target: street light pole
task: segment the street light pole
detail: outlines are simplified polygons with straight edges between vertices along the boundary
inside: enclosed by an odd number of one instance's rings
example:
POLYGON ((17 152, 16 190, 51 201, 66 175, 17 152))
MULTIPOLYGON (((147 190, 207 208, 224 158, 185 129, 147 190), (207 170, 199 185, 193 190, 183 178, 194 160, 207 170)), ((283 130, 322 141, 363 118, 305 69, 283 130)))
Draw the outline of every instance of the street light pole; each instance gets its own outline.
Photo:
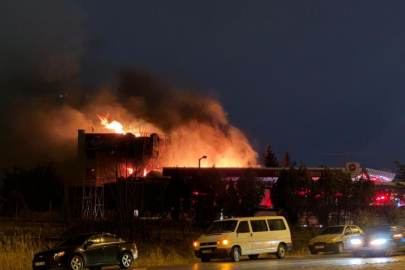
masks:
POLYGON ((201 156, 203 157, 199 158, 199 164, 198 168, 200 169, 200 167, 201 159, 205 159, 208 157, 206 156, 201 156))

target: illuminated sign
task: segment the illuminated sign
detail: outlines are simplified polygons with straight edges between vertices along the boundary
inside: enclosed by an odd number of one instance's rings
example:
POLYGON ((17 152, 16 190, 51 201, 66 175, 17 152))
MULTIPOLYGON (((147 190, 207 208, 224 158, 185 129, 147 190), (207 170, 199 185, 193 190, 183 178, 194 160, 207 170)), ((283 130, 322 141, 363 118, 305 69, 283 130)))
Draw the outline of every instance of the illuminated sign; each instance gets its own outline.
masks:
POLYGON ((119 145, 117 141, 112 139, 91 139, 86 142, 86 149, 89 150, 95 150, 105 148, 116 147, 119 145))

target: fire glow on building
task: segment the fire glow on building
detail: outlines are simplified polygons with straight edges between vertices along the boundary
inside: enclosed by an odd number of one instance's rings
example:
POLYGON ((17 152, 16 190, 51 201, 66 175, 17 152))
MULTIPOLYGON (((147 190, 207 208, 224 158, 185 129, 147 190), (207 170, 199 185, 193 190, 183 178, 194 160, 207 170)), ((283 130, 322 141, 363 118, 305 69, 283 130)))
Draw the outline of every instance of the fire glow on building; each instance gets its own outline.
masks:
POLYGON ((253 151, 245 137, 239 134, 240 130, 229 130, 230 138, 224 137, 223 131, 207 127, 202 135, 199 127, 190 133, 191 128, 185 129, 181 134, 175 132, 173 136, 154 133, 126 131, 123 125, 118 121, 97 115, 100 121, 100 130, 105 132, 87 132, 83 130, 78 130, 78 142, 79 162, 82 166, 83 186, 83 211, 86 216, 103 216, 104 198, 103 184, 113 183, 120 179, 147 177, 149 172, 153 171, 161 173, 164 166, 175 166, 182 167, 191 165, 205 167, 244 167, 249 163, 255 166, 257 153, 253 151), (243 143, 235 144, 235 140, 243 143), (202 160, 201 156, 209 156, 202 160))
MULTIPOLYGON (((98 116, 103 126, 108 132, 94 132, 86 133, 83 129, 78 132, 79 161, 83 166, 83 212, 85 216, 102 217, 104 210, 104 184, 113 183, 119 179, 134 179, 148 177, 149 172, 156 171, 163 177, 172 177, 176 175, 186 175, 194 178, 200 170, 208 170, 214 165, 224 180, 237 180, 243 171, 247 169, 246 157, 239 157, 236 153, 239 149, 232 149, 232 143, 225 151, 219 152, 210 145, 192 147, 193 138, 184 138, 179 139, 174 136, 160 135, 156 133, 136 132, 127 132, 121 123, 114 120, 108 122, 108 117, 98 116), (200 159, 207 154, 208 159, 200 159), (196 166, 201 162, 201 169, 196 166)), ((359 163, 347 163, 345 168, 328 168, 336 174, 348 172, 352 175, 352 180, 356 181, 360 178, 366 178, 378 183, 390 183, 395 177, 394 173, 365 168, 361 168, 359 163)), ((278 176, 284 168, 261 168, 255 165, 253 169, 256 176, 262 180, 265 184, 277 181, 278 176)), ((384 191, 376 197, 376 205, 383 205, 389 202, 393 194, 384 191)), ((307 168, 315 181, 321 177, 325 168, 307 168)), ((272 207, 270 191, 267 188, 261 206, 268 209, 272 207)))

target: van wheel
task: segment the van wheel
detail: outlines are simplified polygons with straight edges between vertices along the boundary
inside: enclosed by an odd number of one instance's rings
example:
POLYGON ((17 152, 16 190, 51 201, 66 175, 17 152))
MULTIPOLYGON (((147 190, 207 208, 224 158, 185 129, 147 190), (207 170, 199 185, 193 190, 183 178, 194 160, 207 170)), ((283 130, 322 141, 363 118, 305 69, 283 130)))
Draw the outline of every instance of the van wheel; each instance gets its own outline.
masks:
POLYGON ((276 254, 276 256, 278 259, 282 259, 285 258, 286 254, 286 246, 284 244, 280 244, 278 247, 276 254))
POLYGON ((249 259, 254 260, 258 259, 259 255, 257 254, 255 255, 248 255, 249 259))
POLYGON ((240 260, 241 252, 239 247, 236 246, 232 248, 231 252, 230 257, 233 262, 238 262, 240 260))
POLYGON ((335 247, 335 252, 336 254, 340 254, 344 252, 344 248, 343 243, 337 243, 335 247))
POLYGON ((209 262, 212 260, 209 258, 201 258, 201 262, 209 262))

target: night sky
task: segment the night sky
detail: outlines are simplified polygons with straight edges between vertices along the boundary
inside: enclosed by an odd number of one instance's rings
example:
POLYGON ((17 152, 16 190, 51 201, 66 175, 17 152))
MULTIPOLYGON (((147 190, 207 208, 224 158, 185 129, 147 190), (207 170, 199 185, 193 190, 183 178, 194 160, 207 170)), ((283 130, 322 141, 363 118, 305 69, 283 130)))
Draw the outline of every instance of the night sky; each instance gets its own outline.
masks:
MULTIPOLYGON (((230 122, 244 131, 254 147, 261 155, 266 144, 270 142, 279 158, 286 150, 299 165, 302 161, 308 166, 328 165, 332 167, 347 161, 358 161, 365 167, 395 169, 394 159, 405 162, 405 109, 403 105, 405 80, 405 1, 257 1, 136 1, 75 1, 74 8, 80 13, 81 25, 86 37, 81 69, 88 84, 108 78, 120 66, 131 66, 149 71, 178 86, 202 92, 219 100, 229 114, 230 122)), ((72 16, 72 21, 78 17, 72 16)))

